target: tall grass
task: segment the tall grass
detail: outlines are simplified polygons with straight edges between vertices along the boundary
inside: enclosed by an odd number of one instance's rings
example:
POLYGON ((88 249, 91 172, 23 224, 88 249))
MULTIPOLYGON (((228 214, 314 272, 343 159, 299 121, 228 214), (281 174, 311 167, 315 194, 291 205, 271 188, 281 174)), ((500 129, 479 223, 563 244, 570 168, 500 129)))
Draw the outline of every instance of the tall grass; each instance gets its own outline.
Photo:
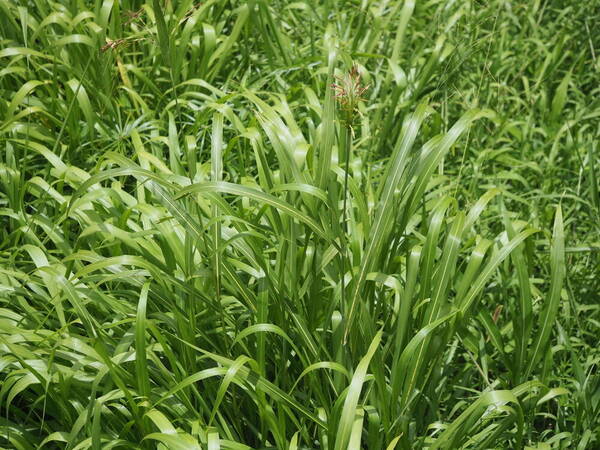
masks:
POLYGON ((329 449, 594 448, 600 444, 600 378, 598 374, 600 211, 598 193, 598 37, 592 30, 600 10, 569 2, 311 1, 117 1, 0 2, 1 159, 0 372, 0 444, 5 448, 329 449))

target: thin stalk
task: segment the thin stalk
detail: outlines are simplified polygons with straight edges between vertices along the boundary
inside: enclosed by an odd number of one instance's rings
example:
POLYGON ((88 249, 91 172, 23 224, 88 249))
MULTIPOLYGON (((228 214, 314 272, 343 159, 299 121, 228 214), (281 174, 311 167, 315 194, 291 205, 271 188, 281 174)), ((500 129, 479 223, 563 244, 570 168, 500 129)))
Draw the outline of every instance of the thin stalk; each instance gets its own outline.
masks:
POLYGON ((344 131, 341 133, 340 150, 340 157, 344 159, 344 179, 343 196, 342 219, 342 224, 343 236, 340 243, 342 250, 341 260, 342 264, 342 277, 341 296, 343 308, 346 308, 346 285, 345 281, 346 265, 346 261, 349 257, 348 252, 349 239, 348 235, 347 212, 348 190, 349 166, 352 141, 352 130, 351 126, 348 122, 344 122, 344 131))

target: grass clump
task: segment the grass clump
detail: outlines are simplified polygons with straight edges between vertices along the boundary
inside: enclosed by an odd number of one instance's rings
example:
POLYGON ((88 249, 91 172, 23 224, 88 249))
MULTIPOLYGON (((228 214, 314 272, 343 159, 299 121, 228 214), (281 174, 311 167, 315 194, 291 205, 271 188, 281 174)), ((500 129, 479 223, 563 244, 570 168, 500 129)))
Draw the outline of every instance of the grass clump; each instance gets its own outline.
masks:
POLYGON ((600 443, 600 379, 598 375, 600 208, 598 194, 598 37, 593 31, 594 8, 569 2, 307 1, 63 1, 36 0, 32 2, 0 2, 0 118, 0 216, 0 446, 7 448, 327 449, 596 448, 600 443))

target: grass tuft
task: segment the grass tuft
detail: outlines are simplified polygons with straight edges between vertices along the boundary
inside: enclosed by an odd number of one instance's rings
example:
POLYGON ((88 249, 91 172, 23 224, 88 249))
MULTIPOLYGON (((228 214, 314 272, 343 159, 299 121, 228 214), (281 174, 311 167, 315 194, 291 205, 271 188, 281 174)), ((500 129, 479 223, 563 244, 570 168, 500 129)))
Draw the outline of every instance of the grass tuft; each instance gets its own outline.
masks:
POLYGON ((600 12, 597 1, 436 2, 355 0, 255 1, 0 1, 0 263, 0 448, 31 449, 388 449, 592 449, 600 447, 600 383, 597 342, 600 331, 600 244, 598 55, 600 40, 592 27, 600 12))

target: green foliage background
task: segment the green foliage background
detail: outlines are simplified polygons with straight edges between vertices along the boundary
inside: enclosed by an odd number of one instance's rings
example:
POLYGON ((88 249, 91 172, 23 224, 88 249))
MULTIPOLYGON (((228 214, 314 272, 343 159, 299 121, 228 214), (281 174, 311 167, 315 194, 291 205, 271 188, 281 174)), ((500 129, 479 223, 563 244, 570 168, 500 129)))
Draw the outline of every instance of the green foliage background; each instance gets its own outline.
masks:
POLYGON ((282 1, 178 0, 0 0, 0 447, 9 449, 385 449, 598 448, 600 444, 600 295, 600 147, 600 5, 599 1, 415 0, 282 1))

